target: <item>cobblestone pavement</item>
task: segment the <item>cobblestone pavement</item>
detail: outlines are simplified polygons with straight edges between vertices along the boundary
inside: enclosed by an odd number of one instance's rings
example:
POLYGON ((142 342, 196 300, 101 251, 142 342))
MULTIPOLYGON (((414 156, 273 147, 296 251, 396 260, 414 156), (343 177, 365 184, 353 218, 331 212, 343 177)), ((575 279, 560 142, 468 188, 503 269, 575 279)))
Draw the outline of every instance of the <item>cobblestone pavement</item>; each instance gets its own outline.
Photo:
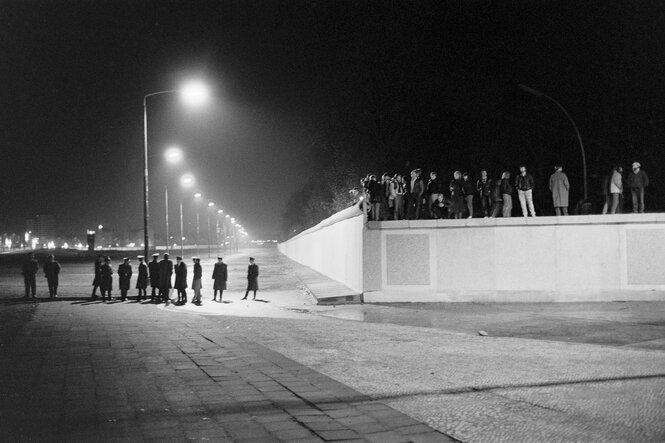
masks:
POLYGON ((157 309, 153 306, 124 303, 92 304, 65 301, 40 305, 33 318, 16 337, 2 346, 0 367, 0 441, 176 441, 199 440, 248 442, 297 441, 411 441, 436 442, 453 441, 446 436, 390 407, 234 332, 218 328, 216 324, 199 316, 185 316, 157 309))
MULTIPOLYGON (((275 434, 283 422, 314 439, 347 438, 348 434, 321 434, 307 420, 334 421, 366 439, 447 439, 446 435, 462 441, 562 441, 665 441, 665 337, 662 326, 665 303, 611 303, 526 305, 454 304, 383 306, 315 306, 293 271, 297 265, 271 250, 251 251, 261 266, 259 301, 242 301, 246 255, 228 257, 231 281, 223 303, 211 303, 210 282, 204 281, 204 306, 159 306, 129 302, 104 304, 75 299, 34 304, 0 303, 1 316, 13 311, 11 326, 0 330, 16 339, 5 339, 1 357, 0 433, 23 429, 43 441, 56 441, 63 434, 71 441, 98 439, 179 441, 191 439, 296 441, 301 434, 275 434), (366 410, 378 406, 390 419, 382 421, 366 410), (236 430, 259 429, 260 436, 241 434, 236 430), (318 414, 294 414, 299 409, 318 409, 318 414), (487 329, 491 336, 479 337, 477 329, 487 329), (389 434, 375 426, 388 426, 389 434)), ((80 290, 81 295, 89 290, 88 276, 80 290)), ((0 280, 0 299, 5 288, 0 280)))

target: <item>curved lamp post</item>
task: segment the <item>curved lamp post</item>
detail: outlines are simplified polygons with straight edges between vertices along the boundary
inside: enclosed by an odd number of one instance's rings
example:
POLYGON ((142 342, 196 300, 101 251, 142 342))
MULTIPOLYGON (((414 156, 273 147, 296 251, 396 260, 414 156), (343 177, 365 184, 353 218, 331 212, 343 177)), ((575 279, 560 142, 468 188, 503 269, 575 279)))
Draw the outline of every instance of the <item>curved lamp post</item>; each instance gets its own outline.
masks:
POLYGON ((544 97, 552 102, 564 113, 571 123, 577 136, 582 156, 583 174, 584 196, 584 201, 586 202, 588 198, 587 177, 587 172, 586 157, 584 148, 580 133, 573 119, 561 104, 551 97, 544 93, 522 84, 517 86, 524 91, 538 97, 544 97))
POLYGON ((189 104, 196 104, 206 100, 208 95, 206 87, 202 83, 194 82, 186 85, 181 90, 168 90, 155 92, 147 94, 143 97, 144 131, 144 173, 143 177, 144 185, 144 256, 149 258, 149 185, 148 152, 148 134, 147 99, 154 96, 178 93, 180 93, 184 101, 189 104))

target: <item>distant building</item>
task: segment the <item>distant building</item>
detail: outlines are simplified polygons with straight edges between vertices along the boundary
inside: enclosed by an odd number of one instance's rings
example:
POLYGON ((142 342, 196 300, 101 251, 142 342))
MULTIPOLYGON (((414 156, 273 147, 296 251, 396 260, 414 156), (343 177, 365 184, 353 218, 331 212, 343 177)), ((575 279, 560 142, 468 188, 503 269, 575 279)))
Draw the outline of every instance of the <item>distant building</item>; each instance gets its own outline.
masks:
POLYGON ((38 237, 40 244, 44 244, 50 241, 55 241, 57 236, 56 233, 56 221, 55 216, 48 214, 37 214, 35 218, 26 220, 26 232, 31 232, 30 237, 33 238, 38 237))

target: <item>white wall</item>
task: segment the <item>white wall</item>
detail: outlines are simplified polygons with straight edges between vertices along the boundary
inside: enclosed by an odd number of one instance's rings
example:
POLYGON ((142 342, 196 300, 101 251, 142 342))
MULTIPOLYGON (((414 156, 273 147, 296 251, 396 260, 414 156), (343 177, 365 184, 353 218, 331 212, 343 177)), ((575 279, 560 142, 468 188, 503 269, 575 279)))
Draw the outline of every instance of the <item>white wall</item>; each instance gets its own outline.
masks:
POLYGON ((627 215, 454 220, 434 220, 391 222, 369 222, 370 233, 378 240, 366 243, 365 267, 381 267, 371 276, 365 275, 364 301, 369 302, 394 301, 572 301, 595 300, 665 300, 665 214, 631 214, 627 215), (380 251, 367 251, 370 244, 376 244, 380 251))
POLYGON ((279 251, 290 258, 342 283, 355 291, 362 292, 363 284, 363 273, 362 262, 364 218, 362 212, 356 207, 351 207, 334 215, 308 230, 289 240, 278 245, 279 251))

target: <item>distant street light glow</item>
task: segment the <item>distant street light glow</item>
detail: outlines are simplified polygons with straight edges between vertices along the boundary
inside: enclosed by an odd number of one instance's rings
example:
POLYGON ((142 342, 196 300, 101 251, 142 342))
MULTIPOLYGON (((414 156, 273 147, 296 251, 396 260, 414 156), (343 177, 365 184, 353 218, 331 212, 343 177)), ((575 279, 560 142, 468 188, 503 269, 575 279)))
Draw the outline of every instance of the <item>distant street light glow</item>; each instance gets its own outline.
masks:
POLYGON ((196 199, 200 199, 202 196, 203 195, 199 192, 196 192, 194 195, 194 196, 196 199))
POLYGON ((181 161, 183 157, 183 151, 179 148, 174 146, 167 149, 164 154, 166 159, 169 163, 176 163, 181 161))
POLYGON ((188 173, 180 177, 180 184, 184 187, 190 187, 194 185, 195 181, 195 179, 193 175, 188 173))

